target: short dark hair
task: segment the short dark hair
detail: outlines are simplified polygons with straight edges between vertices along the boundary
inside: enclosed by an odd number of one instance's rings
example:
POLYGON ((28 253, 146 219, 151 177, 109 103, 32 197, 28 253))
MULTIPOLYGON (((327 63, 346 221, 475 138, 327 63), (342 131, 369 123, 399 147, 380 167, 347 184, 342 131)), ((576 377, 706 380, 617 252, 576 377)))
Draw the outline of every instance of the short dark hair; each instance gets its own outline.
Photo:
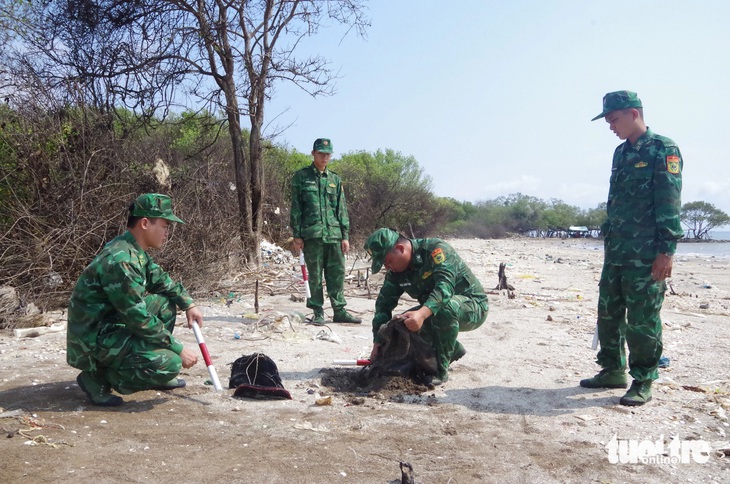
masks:
POLYGON ((643 111, 643 107, 634 107, 630 108, 625 108, 619 111, 626 112, 628 112, 632 110, 636 110, 639 114, 640 119, 643 120, 644 118, 643 111))
POLYGON ((132 228, 144 217, 133 216, 132 213, 135 207, 135 203, 133 201, 132 203, 129 207, 128 211, 127 228, 132 228))

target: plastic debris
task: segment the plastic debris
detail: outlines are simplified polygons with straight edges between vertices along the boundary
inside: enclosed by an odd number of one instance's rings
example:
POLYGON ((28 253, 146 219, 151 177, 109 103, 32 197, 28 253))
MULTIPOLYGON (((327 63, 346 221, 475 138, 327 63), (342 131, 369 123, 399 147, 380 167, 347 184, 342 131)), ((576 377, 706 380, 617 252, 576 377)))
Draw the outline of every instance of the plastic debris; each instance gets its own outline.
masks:
POLYGON ((327 341, 339 344, 343 343, 341 339, 336 333, 326 329, 322 329, 315 337, 315 339, 320 340, 327 341))

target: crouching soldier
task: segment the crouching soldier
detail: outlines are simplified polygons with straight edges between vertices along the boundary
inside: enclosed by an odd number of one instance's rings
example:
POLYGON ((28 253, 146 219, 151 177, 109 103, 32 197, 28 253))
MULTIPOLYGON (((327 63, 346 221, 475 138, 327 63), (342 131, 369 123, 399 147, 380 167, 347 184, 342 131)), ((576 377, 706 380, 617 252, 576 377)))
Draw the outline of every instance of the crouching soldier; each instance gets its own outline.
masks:
POLYGON ((459 331, 471 331, 481 326, 487 317, 488 309, 488 298, 480 282, 461 258, 450 245, 438 238, 409 239, 390 229, 381 228, 369 236, 363 248, 372 256, 372 272, 376 273, 384 266, 388 272, 377 298, 373 323, 374 344, 370 358, 376 360, 381 343, 379 328, 390 320, 400 297, 404 292, 419 301, 420 305, 398 316, 410 331, 417 332, 424 340, 432 345, 436 354, 438 375, 425 382, 430 385, 438 385, 448 380, 448 370, 450 363, 463 357, 467 351, 457 339, 459 331))
POLYGON ((138 197, 129 208, 127 231, 109 242, 85 269, 81 275, 72 294, 68 310, 67 363, 81 370, 76 382, 94 405, 117 406, 123 403, 123 398, 112 394, 112 389, 123 395, 150 389, 167 390, 184 387, 185 381, 176 377, 182 368, 189 368, 198 362, 194 351, 185 347, 172 334, 174 328, 177 308, 185 311, 189 327, 195 321, 202 325, 203 315, 181 283, 174 283, 166 272, 154 263, 146 251, 150 248, 160 248, 166 240, 172 222, 183 222, 172 213, 170 197, 158 194, 145 194, 138 197))

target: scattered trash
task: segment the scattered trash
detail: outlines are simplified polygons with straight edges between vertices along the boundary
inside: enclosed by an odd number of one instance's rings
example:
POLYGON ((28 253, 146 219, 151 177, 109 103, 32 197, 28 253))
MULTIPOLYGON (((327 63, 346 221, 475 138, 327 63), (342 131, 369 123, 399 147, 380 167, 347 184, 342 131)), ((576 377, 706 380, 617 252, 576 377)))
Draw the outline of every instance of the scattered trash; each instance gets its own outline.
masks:
POLYGON ((342 342, 341 338, 335 333, 327 329, 322 329, 315 337, 315 339, 320 340, 327 341, 339 344, 343 343, 342 342))
POLYGON ((263 260, 272 262, 275 264, 291 264, 296 263, 296 258, 292 255, 290 251, 262 239, 260 246, 261 257, 263 260))
POLYGON ((302 422, 304 423, 299 423, 294 425, 295 430, 296 429, 303 430, 311 430, 317 432, 321 432, 326 433, 330 431, 325 426, 315 427, 309 422, 302 422))
POLYGON ((320 397, 315 400, 315 404, 319 406, 327 406, 332 405, 332 400, 333 402, 332 396, 327 396, 323 397, 320 397))
POLYGON ((670 363, 670 359, 668 357, 662 356, 659 361, 658 367, 661 368, 665 368, 669 367, 670 363))
POLYGON ((706 393, 706 390, 697 386, 685 385, 680 386, 685 390, 701 393, 706 393))
POLYGON ((49 326, 29 327, 25 328, 15 328, 13 331, 14 336, 19 338, 22 337, 36 337, 47 333, 51 333, 63 331, 66 329, 66 322, 58 322, 60 323, 55 323, 49 326))
POLYGON ((709 309, 709 303, 702 303, 699 305, 699 309, 709 309))

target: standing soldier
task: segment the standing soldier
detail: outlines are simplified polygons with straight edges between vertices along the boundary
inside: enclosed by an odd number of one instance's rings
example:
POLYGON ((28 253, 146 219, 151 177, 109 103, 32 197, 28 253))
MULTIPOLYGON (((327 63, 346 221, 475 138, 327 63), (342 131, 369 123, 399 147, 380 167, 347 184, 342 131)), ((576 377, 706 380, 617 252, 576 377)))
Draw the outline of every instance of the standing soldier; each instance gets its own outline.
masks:
POLYGON ((644 124, 642 103, 635 92, 619 91, 606 94, 603 100, 603 111, 592 120, 604 117, 610 128, 623 142, 614 152, 607 207, 608 217, 602 228, 605 239, 604 263, 599 285, 597 332, 601 347, 596 361, 603 368, 595 377, 580 381, 580 385, 589 388, 627 388, 625 343, 629 351, 628 365, 634 381, 619 403, 630 406, 642 405, 652 399, 652 381, 658 378, 658 363, 662 353, 662 329, 660 314, 666 288, 665 279, 672 276, 673 257, 679 239, 683 236, 680 220, 681 175, 683 163, 679 148, 671 139, 655 134, 644 124))
POLYGON ((313 144, 313 163, 295 173, 292 180, 291 226, 293 231, 294 245, 295 249, 303 251, 308 272, 311 297, 307 299, 306 306, 315 312, 311 322, 318 325, 325 324, 322 278, 323 271, 331 304, 334 313, 333 321, 337 323, 361 323, 361 319, 352 316, 345 308, 344 288, 345 254, 349 252, 349 221, 343 188, 339 175, 327 169, 333 150, 331 140, 319 137, 313 144))
POLYGON ((178 308, 185 311, 189 327, 195 321, 202 325, 203 315, 181 283, 175 283, 147 254, 148 248, 161 248, 167 237, 171 222, 183 222, 172 213, 170 197, 159 194, 145 194, 138 197, 129 208, 127 231, 109 242, 83 271, 72 294, 68 311, 67 364, 82 370, 76 381, 94 405, 117 406, 123 403, 122 398, 111 393, 112 388, 123 395, 149 389, 169 390, 185 386, 185 381, 176 377, 182 368, 189 368, 197 363, 197 357, 193 349, 187 348, 172 335, 178 308))

